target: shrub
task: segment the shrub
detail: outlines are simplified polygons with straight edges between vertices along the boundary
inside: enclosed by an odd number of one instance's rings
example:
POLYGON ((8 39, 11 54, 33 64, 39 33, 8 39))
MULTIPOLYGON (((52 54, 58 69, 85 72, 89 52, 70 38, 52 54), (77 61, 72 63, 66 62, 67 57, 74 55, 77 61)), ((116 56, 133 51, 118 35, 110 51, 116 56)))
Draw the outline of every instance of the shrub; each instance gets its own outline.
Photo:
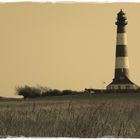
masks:
POLYGON ((41 90, 39 88, 31 87, 30 87, 26 85, 25 87, 17 87, 16 90, 17 94, 20 95, 21 95, 25 98, 33 98, 41 96, 41 90))

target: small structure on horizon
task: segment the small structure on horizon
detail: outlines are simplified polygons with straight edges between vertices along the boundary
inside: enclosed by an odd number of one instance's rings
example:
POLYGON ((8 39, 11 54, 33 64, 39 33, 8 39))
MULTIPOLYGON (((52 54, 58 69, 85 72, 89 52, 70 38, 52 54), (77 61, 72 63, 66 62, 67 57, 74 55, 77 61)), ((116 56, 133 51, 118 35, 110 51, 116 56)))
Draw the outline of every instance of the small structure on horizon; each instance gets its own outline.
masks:
POLYGON ((117 32, 116 49, 116 53, 115 68, 115 72, 113 81, 106 87, 108 91, 109 90, 135 90, 139 89, 139 86, 138 86, 131 81, 129 75, 129 62, 128 57, 127 42, 126 25, 128 24, 127 20, 126 15, 121 9, 119 13, 117 15, 117 22, 115 23, 117 26, 117 32))

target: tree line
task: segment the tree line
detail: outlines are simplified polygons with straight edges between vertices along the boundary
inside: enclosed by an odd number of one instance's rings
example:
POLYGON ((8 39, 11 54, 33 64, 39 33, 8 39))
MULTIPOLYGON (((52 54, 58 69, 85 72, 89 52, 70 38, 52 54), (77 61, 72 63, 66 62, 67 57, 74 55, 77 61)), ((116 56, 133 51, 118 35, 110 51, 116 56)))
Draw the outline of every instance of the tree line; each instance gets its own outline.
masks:
POLYGON ((81 94, 84 92, 80 91, 66 90, 68 89, 64 90, 52 89, 45 87, 37 86, 39 87, 33 87, 25 85, 24 87, 16 87, 16 94, 24 97, 25 98, 35 98, 39 97, 52 96, 59 96, 72 95, 81 94))

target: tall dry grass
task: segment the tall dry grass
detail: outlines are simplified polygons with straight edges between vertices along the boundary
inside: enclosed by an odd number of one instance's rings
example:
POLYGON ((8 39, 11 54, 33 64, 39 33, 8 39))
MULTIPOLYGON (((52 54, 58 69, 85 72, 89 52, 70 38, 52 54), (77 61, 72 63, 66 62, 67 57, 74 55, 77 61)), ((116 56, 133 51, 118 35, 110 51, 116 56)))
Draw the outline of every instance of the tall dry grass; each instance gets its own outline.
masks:
POLYGON ((85 99, 83 98, 81 99, 72 97, 71 100, 67 99, 54 99, 54 98, 47 100, 34 100, 15 102, 17 101, 11 102, 0 102, 0 136, 16 136, 39 137, 111 137, 109 136, 116 137, 140 137, 140 105, 138 99, 129 99, 111 98, 109 99, 101 97, 95 98, 90 96, 85 99))

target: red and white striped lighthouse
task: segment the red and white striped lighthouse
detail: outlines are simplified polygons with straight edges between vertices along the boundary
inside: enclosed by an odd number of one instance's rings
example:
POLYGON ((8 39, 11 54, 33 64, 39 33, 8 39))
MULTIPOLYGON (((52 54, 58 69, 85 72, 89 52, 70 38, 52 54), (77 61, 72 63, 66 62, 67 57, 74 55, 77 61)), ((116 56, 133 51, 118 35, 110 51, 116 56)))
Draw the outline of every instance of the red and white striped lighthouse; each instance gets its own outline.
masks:
POLYGON ((126 29, 126 25, 128 24, 127 20, 126 15, 121 9, 119 13, 117 15, 117 22, 115 23, 117 26, 117 30, 116 47, 116 53, 115 68, 115 72, 113 81, 107 87, 107 89, 112 90, 119 90, 138 89, 139 87, 130 80, 129 73, 129 66, 128 53, 127 38, 126 29))

